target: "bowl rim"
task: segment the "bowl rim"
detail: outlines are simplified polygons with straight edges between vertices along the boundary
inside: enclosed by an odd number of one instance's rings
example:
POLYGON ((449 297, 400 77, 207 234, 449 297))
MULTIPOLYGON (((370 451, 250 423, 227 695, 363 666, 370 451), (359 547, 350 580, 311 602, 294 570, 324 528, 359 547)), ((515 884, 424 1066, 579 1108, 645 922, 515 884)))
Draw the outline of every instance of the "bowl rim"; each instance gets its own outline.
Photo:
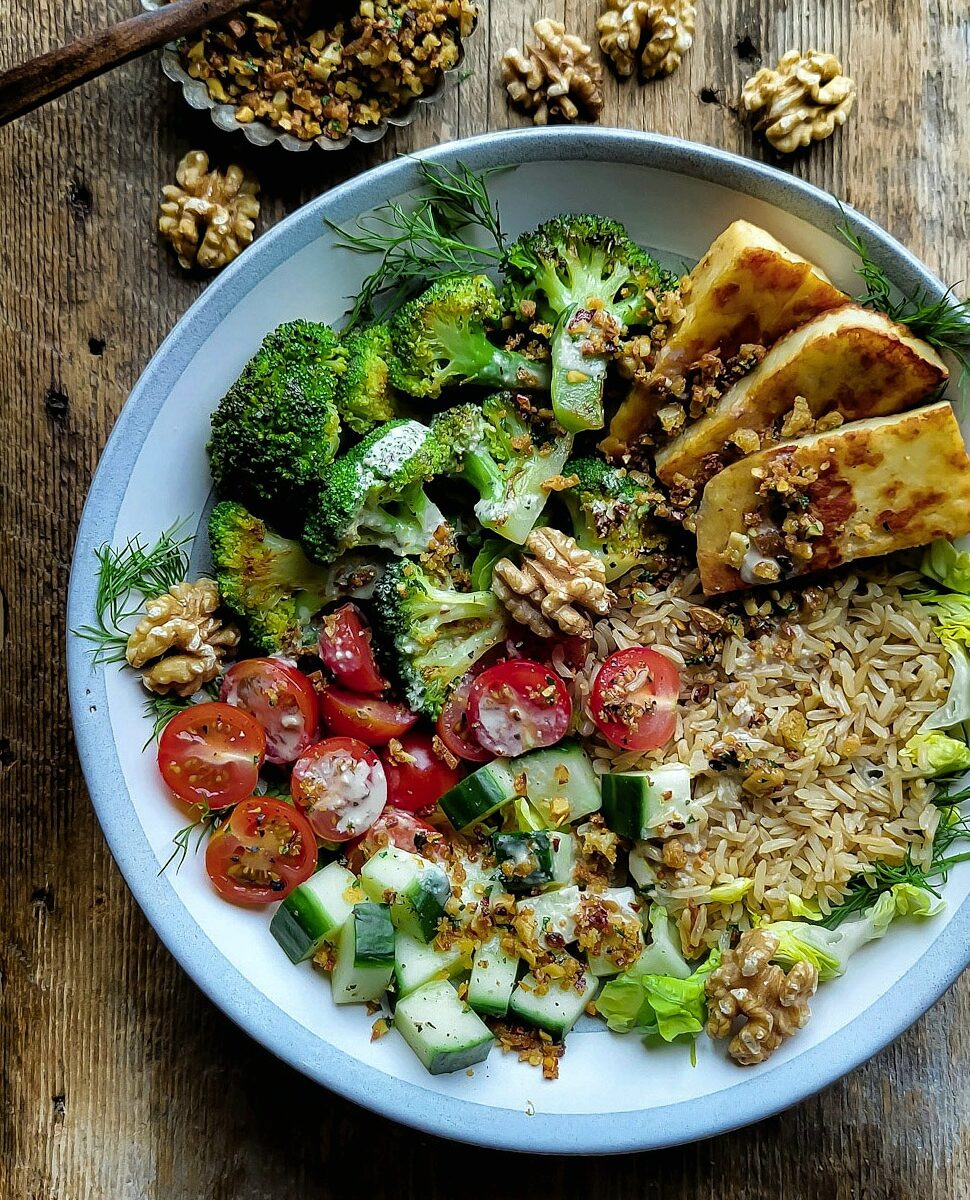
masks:
MULTIPOLYGON (((731 1090, 654 1109, 592 1114, 526 1114, 441 1094, 391 1076, 326 1043, 272 1003, 213 946, 183 906, 157 862, 129 798, 110 727, 104 669, 93 666, 85 643, 73 635, 67 642, 69 696, 77 748, 89 794, 113 856, 131 892, 163 943, 203 992, 244 1031, 285 1062, 349 1100, 421 1131, 480 1146, 548 1154, 607 1154, 656 1149, 706 1138, 766 1118, 812 1095, 876 1054, 926 1011, 955 980, 970 958, 970 903, 962 904, 912 967, 863 1013, 820 1044, 777 1066, 741 1077, 731 1090)), ((208 335, 264 275, 319 236, 324 212, 341 222, 417 185, 416 159, 451 165, 457 157, 474 168, 584 159, 663 169, 719 184, 782 207, 818 227, 844 216, 900 288, 942 296, 946 288, 904 247, 872 221, 824 191, 769 166, 714 148, 652 133, 588 127, 502 131, 453 142, 384 163, 319 196, 282 220, 213 282, 174 326, 133 388, 108 439, 84 504, 74 549, 68 595, 68 629, 88 621, 94 597, 93 550, 113 538, 130 468, 175 383, 208 335)))

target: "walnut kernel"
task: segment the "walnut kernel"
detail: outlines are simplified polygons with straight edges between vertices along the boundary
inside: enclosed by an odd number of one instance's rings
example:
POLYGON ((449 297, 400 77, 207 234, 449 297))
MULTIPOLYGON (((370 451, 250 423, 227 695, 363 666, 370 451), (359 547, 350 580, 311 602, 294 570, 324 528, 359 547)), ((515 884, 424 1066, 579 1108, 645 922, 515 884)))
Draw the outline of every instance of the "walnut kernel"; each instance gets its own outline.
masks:
POLYGON ((683 56, 691 47, 695 29, 696 5, 687 0, 606 0, 606 8, 596 22, 601 50, 611 59, 618 74, 629 77, 637 65, 642 79, 650 79, 671 74, 680 65, 683 56))
POLYGON ((756 117, 756 128, 762 130, 770 143, 780 152, 789 153, 830 136, 836 127, 844 124, 854 104, 857 87, 852 79, 842 74, 842 64, 834 55, 813 50, 803 53, 794 49, 783 56, 775 69, 763 68, 745 82, 742 91, 742 105, 749 114, 756 117))
POLYGON ((174 585, 168 592, 147 601, 144 606, 145 614, 128 639, 126 654, 128 664, 137 669, 149 666, 142 678, 145 687, 154 692, 189 697, 220 674, 222 658, 239 644, 239 630, 214 615, 220 604, 219 587, 210 579, 201 579, 193 583, 185 582, 174 585))
POLYGON ((253 240, 255 221, 259 214, 258 183, 239 166, 231 165, 224 174, 209 170, 208 156, 202 151, 190 151, 180 162, 176 172, 177 184, 164 187, 159 220, 159 231, 172 243, 181 266, 186 269, 198 266, 207 270, 217 270, 235 259, 253 240))
POLYGON ((609 612, 616 598, 606 585, 605 567, 597 557, 577 545, 574 539, 551 527, 531 531, 525 547, 533 557, 525 557, 519 567, 508 559, 500 559, 493 568, 492 589, 516 621, 529 627, 539 636, 550 637, 556 633, 554 625, 568 635, 588 636, 593 632, 590 620, 583 609, 603 617, 609 612))
POLYGON ((535 43, 527 45, 524 52, 512 46, 502 57, 502 79, 513 104, 532 115, 535 125, 547 125, 551 120, 576 121, 581 115, 594 121, 603 108, 602 69, 592 58, 592 48, 575 35, 567 33, 562 23, 549 19, 534 22, 535 43))
POLYGON ((778 951, 779 939, 767 930, 754 929, 742 934, 736 948, 724 952, 719 966, 708 976, 705 986, 708 1002, 707 1033, 713 1038, 730 1037, 739 1020, 740 1025, 729 1043, 728 1055, 741 1065, 754 1065, 765 1061, 783 1042, 806 1024, 811 1014, 807 1003, 817 988, 818 972, 814 965, 805 961, 797 962, 787 974, 770 959, 778 951))

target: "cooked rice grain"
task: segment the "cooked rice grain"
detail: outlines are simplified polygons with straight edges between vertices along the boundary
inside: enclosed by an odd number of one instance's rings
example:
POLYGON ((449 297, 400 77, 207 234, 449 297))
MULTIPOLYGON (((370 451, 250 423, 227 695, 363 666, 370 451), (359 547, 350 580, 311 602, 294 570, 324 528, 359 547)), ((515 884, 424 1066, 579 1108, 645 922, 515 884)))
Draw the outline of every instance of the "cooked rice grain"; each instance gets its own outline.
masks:
POLYGON ((903 744, 946 698, 949 682, 948 657, 935 636, 930 615, 902 589, 912 578, 879 571, 836 575, 821 590, 825 596, 806 618, 778 618, 770 633, 748 640, 729 634, 712 666, 686 664, 704 648, 704 634, 690 621, 689 608, 704 604, 696 573, 684 576, 664 590, 641 584, 595 627, 592 653, 571 683, 582 732, 592 740, 597 771, 635 769, 677 760, 691 767, 697 820, 681 838, 688 853, 688 866, 675 872, 663 866, 659 845, 652 848, 662 897, 677 918, 685 949, 713 945, 728 924, 748 923, 748 908, 781 920, 789 916, 788 896, 816 901, 824 912, 841 901, 848 881, 876 860, 900 861, 909 850, 917 860, 926 862, 939 814, 931 802, 932 784, 906 776, 898 754, 903 744), (654 644, 679 665, 684 683, 674 739, 661 752, 619 752, 603 743, 585 713, 591 680, 602 660, 616 649, 654 644), (711 752, 726 739, 784 766, 785 784, 771 796, 755 797, 742 791, 740 770, 715 771, 710 764, 711 752), (708 888, 737 878, 754 880, 743 903, 703 903, 708 888), (786 749, 779 732, 779 719, 796 710, 806 718, 807 740, 795 750, 786 749))

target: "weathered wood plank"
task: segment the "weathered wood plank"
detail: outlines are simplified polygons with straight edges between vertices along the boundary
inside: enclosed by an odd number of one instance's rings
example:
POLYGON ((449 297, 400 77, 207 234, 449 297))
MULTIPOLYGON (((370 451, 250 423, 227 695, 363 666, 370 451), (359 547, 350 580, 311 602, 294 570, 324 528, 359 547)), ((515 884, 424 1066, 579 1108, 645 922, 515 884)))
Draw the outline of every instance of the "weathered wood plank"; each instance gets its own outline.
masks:
MULTIPOLYGON (((525 121, 507 108, 495 67, 506 45, 522 41, 535 16, 567 13, 571 25, 591 38, 597 5, 587 0, 493 0, 485 27, 468 46, 473 75, 438 108, 378 146, 332 155, 272 156, 216 133, 204 116, 185 110, 153 61, 134 63, 0 132, 0 189, 6 231, 0 257, 0 586, 7 620, 0 644, 0 807, 11 846, 0 882, 0 1191, 3 1200, 257 1200, 284 1195, 329 1200, 345 1194, 348 1169, 359 1192, 377 1200, 422 1192, 432 1199, 535 1196, 733 1200, 782 1195, 790 1200, 952 1200, 970 1193, 967 1072, 968 982, 961 983, 895 1045, 825 1093, 768 1122, 697 1146, 612 1161, 507 1160, 419 1136, 346 1105, 276 1062, 227 1022, 178 970, 135 907, 105 849, 74 759, 65 698, 63 604, 74 533, 92 470, 123 399, 162 337, 200 291, 157 242, 153 228, 155 196, 190 146, 245 161, 264 177, 264 227, 327 187, 397 152, 525 121)), ((861 86, 857 110, 842 133, 783 167, 836 192, 886 225, 947 279, 970 278, 970 114, 967 107, 970 18, 964 0, 700 0, 698 39, 679 74, 646 87, 607 78, 604 123, 680 135, 774 162, 777 158, 736 119, 736 98, 746 72, 793 46, 814 44, 841 53, 861 86)), ((77 0, 2 5, 0 66, 8 66, 99 22, 131 14, 135 0, 111 0, 97 13, 77 0)))

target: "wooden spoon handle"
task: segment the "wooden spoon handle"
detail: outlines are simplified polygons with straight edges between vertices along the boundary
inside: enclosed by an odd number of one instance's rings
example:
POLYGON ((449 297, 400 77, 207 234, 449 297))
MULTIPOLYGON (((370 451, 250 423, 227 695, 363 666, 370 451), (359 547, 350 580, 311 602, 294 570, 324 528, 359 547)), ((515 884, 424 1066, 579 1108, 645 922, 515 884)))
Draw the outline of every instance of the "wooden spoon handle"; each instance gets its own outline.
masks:
POLYGON ((0 126, 5 124, 110 69, 178 37, 193 34, 210 24, 244 7, 252 0, 175 0, 154 11, 142 13, 102 31, 83 36, 67 46, 51 51, 0 75, 0 126))

